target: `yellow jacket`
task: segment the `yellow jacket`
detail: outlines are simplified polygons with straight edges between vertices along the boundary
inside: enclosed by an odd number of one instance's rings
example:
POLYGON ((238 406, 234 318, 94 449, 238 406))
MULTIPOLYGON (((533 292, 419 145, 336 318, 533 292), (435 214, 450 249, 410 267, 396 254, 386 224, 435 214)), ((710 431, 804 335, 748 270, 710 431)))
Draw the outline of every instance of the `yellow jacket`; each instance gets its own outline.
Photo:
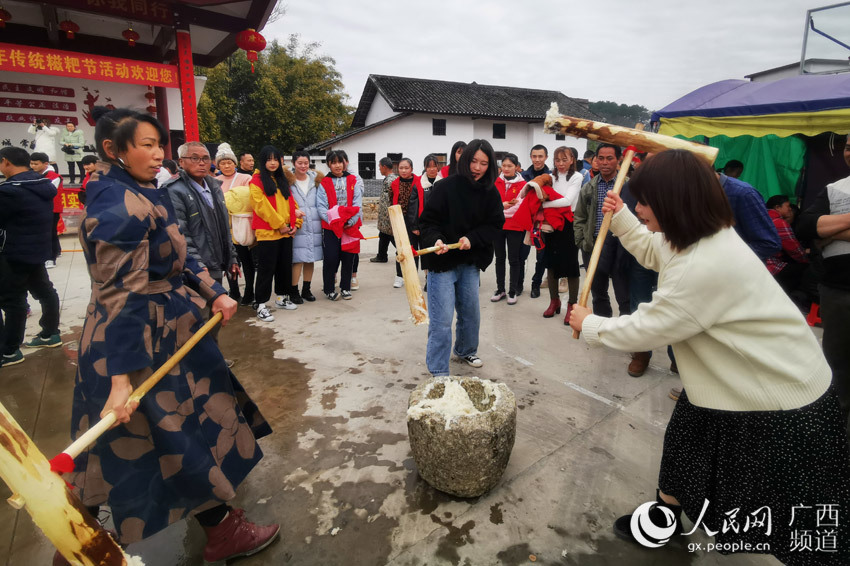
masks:
MULTIPOLYGON (((278 189, 275 194, 275 207, 272 206, 262 187, 252 182, 250 186, 250 198, 253 211, 260 224, 268 225, 271 229, 256 226, 256 219, 254 226, 257 241, 272 241, 291 236, 279 233, 279 229, 286 224, 290 224, 289 211, 289 202, 278 189)), ((303 221, 299 216, 294 223, 296 228, 301 228, 303 221)), ((294 208, 298 208, 297 201, 294 208)))

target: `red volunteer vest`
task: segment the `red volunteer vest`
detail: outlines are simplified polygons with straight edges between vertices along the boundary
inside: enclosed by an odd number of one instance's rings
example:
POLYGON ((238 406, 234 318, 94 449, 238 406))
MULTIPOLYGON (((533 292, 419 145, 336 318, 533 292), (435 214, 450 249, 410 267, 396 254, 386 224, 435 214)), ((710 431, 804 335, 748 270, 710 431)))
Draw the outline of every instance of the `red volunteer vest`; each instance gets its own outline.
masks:
MULTIPOLYGON (((417 216, 421 216, 424 206, 424 191, 421 182, 421 177, 413 174, 413 187, 417 190, 418 200, 418 212, 417 216)), ((393 192, 393 205, 399 204, 399 197, 401 177, 398 177, 390 184, 393 192)))
MULTIPOLYGON (((336 190, 333 183, 333 179, 329 174, 322 179, 320 184, 324 189, 326 193, 328 201, 328 209, 338 205, 336 190)), ((347 206, 353 206, 354 191, 354 187, 356 183, 356 176, 350 174, 346 176, 347 206)), ((332 229, 330 225, 326 222, 322 220, 321 224, 324 229, 332 229)))

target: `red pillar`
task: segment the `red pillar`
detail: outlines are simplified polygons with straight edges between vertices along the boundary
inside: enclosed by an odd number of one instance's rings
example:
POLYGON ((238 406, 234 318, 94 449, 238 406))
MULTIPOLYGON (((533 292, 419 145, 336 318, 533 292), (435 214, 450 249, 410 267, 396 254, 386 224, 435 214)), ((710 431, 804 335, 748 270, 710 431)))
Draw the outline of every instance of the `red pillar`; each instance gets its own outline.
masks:
POLYGON ((182 106, 185 137, 185 142, 199 141, 199 131, 196 101, 192 52, 190 34, 188 30, 176 29, 178 75, 182 106))
POLYGON ((166 93, 166 89, 157 85, 154 89, 156 97, 157 117, 169 133, 168 139, 162 140, 164 148, 164 154, 166 159, 173 159, 170 140, 170 130, 168 109, 166 93))

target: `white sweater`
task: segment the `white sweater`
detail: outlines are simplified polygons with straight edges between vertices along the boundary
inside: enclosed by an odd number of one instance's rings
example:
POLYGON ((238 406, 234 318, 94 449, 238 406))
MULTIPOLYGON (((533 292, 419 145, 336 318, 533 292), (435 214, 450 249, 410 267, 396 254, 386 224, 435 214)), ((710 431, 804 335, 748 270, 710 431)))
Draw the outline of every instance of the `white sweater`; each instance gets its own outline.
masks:
POLYGON ((627 208, 623 207, 613 218, 611 229, 630 253, 645 267, 659 272, 658 286, 650 303, 642 303, 632 315, 609 319, 590 314, 583 322, 582 333, 589 345, 602 344, 621 351, 644 351, 672 344, 681 378, 690 402, 701 407, 734 411, 788 410, 804 406, 817 400, 830 386, 831 373, 818 342, 801 314, 764 266, 732 228, 724 229, 676 253, 661 233, 650 233, 627 208))
POLYGON ((573 211, 575 211, 582 185, 583 178, 580 173, 574 172, 568 180, 563 174, 556 179, 554 173, 552 174, 553 188, 555 191, 562 195, 562 198, 557 200, 544 202, 543 207, 545 208, 570 206, 573 211))

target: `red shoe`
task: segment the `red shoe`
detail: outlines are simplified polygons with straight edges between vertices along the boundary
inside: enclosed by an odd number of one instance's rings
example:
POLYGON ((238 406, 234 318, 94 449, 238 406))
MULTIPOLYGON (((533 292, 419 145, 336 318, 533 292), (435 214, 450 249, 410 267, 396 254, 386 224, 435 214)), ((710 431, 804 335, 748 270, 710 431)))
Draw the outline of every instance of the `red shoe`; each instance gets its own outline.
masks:
POLYGON ((568 302, 565 316, 564 321, 564 325, 569 326, 569 321, 572 310, 575 303, 570 303, 568 302))
POLYGON ((261 551, 271 544, 279 535, 280 526, 276 524, 265 526, 256 525, 246 520, 242 509, 231 509, 228 515, 220 524, 213 527, 203 527, 207 536, 207 543, 204 549, 203 556, 205 566, 224 566, 227 560, 238 557, 249 556, 261 551))
POLYGON ((544 311, 543 316, 545 318, 552 318, 556 314, 560 314, 561 308, 561 302, 560 298, 556 299, 551 299, 548 308, 544 311))

